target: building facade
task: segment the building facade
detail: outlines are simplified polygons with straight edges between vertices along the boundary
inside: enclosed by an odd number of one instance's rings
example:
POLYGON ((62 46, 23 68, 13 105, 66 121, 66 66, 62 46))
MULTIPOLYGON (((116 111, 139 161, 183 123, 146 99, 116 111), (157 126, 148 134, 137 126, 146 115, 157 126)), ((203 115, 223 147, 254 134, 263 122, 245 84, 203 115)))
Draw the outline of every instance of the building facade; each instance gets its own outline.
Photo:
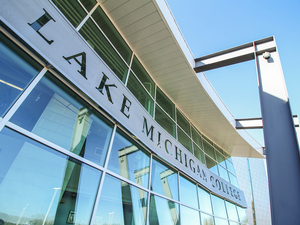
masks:
POLYGON ((260 182, 253 182, 264 169, 260 169, 252 175, 246 158, 238 159, 231 156, 263 158, 261 150, 244 133, 236 131, 227 112, 203 74, 197 75, 193 70, 192 56, 178 29, 168 8, 164 1, 138 0, 123 1, 103 0, 52 0, 8 1, 0 0, 0 7, 0 200, 0 223, 17 225, 84 224, 106 225, 129 224, 200 224, 205 225, 268 224, 259 217, 258 212, 248 215, 262 200, 255 193, 260 182), (254 201, 249 206, 248 188, 254 201), (242 180, 245 172, 250 174, 246 183, 242 180))

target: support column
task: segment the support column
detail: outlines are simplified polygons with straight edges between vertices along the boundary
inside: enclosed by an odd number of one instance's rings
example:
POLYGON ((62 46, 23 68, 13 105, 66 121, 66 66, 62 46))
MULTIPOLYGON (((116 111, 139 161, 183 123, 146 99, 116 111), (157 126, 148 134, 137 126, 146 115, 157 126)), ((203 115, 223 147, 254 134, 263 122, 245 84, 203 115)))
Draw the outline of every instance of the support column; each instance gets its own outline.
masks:
POLYGON ((263 126, 264 137, 266 149, 266 155, 268 175, 272 223, 273 225, 292 224, 297 224, 300 220, 300 163, 298 142, 288 97, 285 83, 278 52, 274 51, 269 59, 265 59, 261 54, 256 56, 256 62, 259 85, 259 89, 263 126))

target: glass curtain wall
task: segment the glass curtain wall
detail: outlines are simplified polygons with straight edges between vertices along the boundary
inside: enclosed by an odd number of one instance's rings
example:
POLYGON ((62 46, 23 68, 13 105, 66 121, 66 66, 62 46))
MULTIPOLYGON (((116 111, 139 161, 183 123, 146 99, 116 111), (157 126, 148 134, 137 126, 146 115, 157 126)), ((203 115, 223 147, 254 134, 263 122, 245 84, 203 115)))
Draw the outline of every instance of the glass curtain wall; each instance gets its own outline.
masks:
MULTIPOLYGON (((42 72, 43 65, 39 64, 22 49, 18 47, 7 37, 0 32, 0 88, 1 96, 8 96, 0 99, 1 121, 7 121, 0 128, 0 222, 13 225, 28 224, 42 225, 63 224, 193 224, 247 224, 244 210, 238 206, 214 195, 167 163, 157 157, 148 149, 136 142, 134 138, 106 115, 99 111, 97 105, 91 105, 76 92, 65 85, 68 82, 57 79, 58 75, 49 70, 42 72), (35 79, 39 79, 37 84, 31 83, 35 79), (27 88, 31 88, 29 93, 23 92, 27 88), (36 78, 37 74, 42 74, 41 78, 36 78)), ((170 131, 202 162, 212 161, 211 166, 216 172, 223 168, 228 172, 230 181, 234 175, 234 169, 230 156, 196 129, 154 83, 143 67, 105 15, 96 1, 58 1, 53 1, 75 28, 91 11, 90 23, 83 24, 78 30, 88 37, 91 29, 95 32, 99 30, 107 42, 87 42, 98 51, 107 54, 107 64, 111 63, 116 66, 116 75, 128 86, 131 75, 141 86, 145 97, 141 97, 139 101, 149 113, 154 115, 158 112, 170 119, 170 131), (164 109, 164 103, 172 106, 170 111, 164 109), (109 50, 103 51, 105 45, 112 46, 109 50)))

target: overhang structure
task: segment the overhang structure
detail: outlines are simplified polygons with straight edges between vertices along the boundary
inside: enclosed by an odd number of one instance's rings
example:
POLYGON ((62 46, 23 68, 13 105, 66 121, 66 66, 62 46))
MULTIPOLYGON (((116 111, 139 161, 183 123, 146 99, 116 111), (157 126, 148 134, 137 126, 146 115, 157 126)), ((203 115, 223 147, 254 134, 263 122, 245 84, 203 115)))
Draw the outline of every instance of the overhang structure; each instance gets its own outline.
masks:
POLYGON ((118 2, 111 0, 100 0, 101 6, 126 40, 156 83, 181 110, 197 128, 212 140, 227 151, 233 156, 242 157, 264 158, 262 146, 257 142, 244 130, 236 130, 236 121, 209 82, 204 73, 195 73, 194 69, 195 65, 194 57, 184 39, 165 1, 161 0, 118 0, 118 2))

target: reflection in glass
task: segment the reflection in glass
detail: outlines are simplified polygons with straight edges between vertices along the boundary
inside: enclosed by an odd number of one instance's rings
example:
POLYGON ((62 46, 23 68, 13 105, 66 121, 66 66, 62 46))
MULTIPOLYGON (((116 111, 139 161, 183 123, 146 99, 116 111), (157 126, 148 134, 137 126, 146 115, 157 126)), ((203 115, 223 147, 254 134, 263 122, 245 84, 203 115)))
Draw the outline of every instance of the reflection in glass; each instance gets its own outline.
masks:
POLYGON ((219 175, 218 169, 217 167, 217 163, 209 157, 210 156, 205 155, 206 163, 207 168, 211 170, 211 171, 217 175, 219 175))
POLYGON ((225 218, 227 218, 226 210, 224 200, 214 195, 211 195, 213 208, 214 215, 217 216, 225 218))
POLYGON ((151 115, 153 115, 153 110, 154 102, 153 100, 147 92, 142 86, 135 76, 130 72, 127 85, 128 88, 131 92, 137 99, 148 112, 151 115))
POLYGON ((248 220, 246 214, 245 209, 241 208, 242 207, 237 206, 237 209, 239 217, 239 221, 244 223, 248 223, 248 220))
POLYGON ((225 201, 226 206, 228 215, 228 218, 231 220, 238 221, 238 217, 236 207, 235 205, 227 201, 225 201))
POLYGON ((0 200, 0 214, 5 223, 12 225, 18 224, 55 225, 63 225, 69 222, 84 225, 89 224, 101 174, 101 172, 91 167, 70 158, 7 128, 4 128, 0 134, 0 200))
POLYGON ((228 222, 229 221, 225 220, 218 218, 215 217, 215 225, 228 225, 228 222))
POLYGON ((29 56, 19 48, 12 42, 7 38, 0 32, 0 117, 3 117, 6 112, 25 89, 31 81, 38 73, 38 71, 43 68, 37 63, 29 56))
POLYGON ((238 181, 236 177, 237 176, 232 175, 234 174, 228 173, 229 175, 231 184, 232 184, 237 187, 239 187, 238 181))
POLYGON ((230 161, 226 160, 226 164, 229 171, 235 175, 235 171, 234 166, 230 161))
POLYGON ((111 176, 106 174, 99 202, 98 207, 94 221, 94 225, 102 225, 106 224, 113 225, 128 225, 126 224, 135 225, 141 225, 145 224, 146 219, 147 205, 147 192, 146 192, 127 183, 111 176))
POLYGON ((124 133, 121 130, 117 130, 114 140, 109 160, 108 169, 144 187, 148 188, 149 173, 150 155, 147 151, 143 150, 143 148, 135 143, 124 133))
POLYGON ((155 110, 155 119, 162 128, 166 130, 169 134, 175 138, 176 138, 176 126, 174 121, 164 112, 163 111, 158 105, 156 105, 155 110))
POLYGON ((159 197, 154 195, 151 195, 150 207, 149 212, 149 224, 152 225, 178 225, 180 224, 179 215, 179 206, 178 204, 159 197))
POLYGON ((213 217, 204 213, 201 213, 201 221, 202 225, 214 225, 214 222, 213 217))
POLYGON ((197 192, 197 188, 195 184, 188 179, 180 175, 180 201, 185 204, 198 209, 198 203, 197 192))
POLYGON ((198 194, 199 198, 200 210, 208 213, 212 214, 212 209, 211 202, 210 193, 199 187, 198 188, 198 194))
POLYGON ((227 170, 222 167, 223 166, 218 165, 218 171, 219 169, 220 177, 221 177, 227 181, 229 182, 229 179, 227 170))
POLYGON ((153 158, 152 163, 152 169, 151 186, 151 190, 152 190, 160 194, 173 199, 178 200, 178 172, 173 169, 165 165, 159 161, 157 159, 153 158))
POLYGON ((221 164, 225 169, 226 167, 225 158, 219 151, 215 151, 216 153, 218 163, 221 164))
POLYGON ((181 225, 199 225, 200 223, 199 212, 190 208, 186 207, 182 205, 180 209, 181 221, 181 225))
POLYGON ((92 161, 99 165, 103 166, 111 136, 113 124, 108 121, 80 99, 76 95, 61 84, 48 73, 37 85, 19 108, 10 121, 25 129, 74 153, 92 161))

